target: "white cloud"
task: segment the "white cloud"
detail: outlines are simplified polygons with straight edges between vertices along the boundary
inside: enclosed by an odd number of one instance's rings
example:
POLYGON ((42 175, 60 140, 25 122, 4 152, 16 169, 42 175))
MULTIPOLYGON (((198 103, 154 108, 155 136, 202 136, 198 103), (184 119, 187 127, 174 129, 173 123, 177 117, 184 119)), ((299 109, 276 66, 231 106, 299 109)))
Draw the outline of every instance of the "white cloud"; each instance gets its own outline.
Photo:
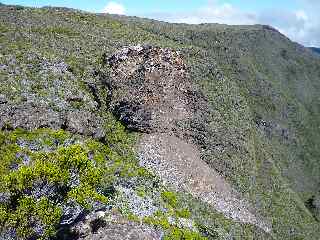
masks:
POLYGON ((281 30, 282 33, 289 37, 289 38, 306 46, 316 46, 320 47, 320 20, 319 16, 315 15, 312 10, 307 11, 303 9, 298 9, 300 10, 293 11, 277 10, 260 12, 257 19, 257 23, 259 23, 271 25, 281 30))
POLYGON ((307 21, 308 19, 308 17, 304 10, 299 10, 295 12, 296 18, 299 20, 307 21))
POLYGON ((290 11, 283 9, 278 9, 264 10, 253 12, 244 11, 230 4, 219 3, 219 0, 211 0, 207 5, 193 11, 185 12, 178 12, 174 14, 161 12, 163 13, 148 14, 147 17, 149 17, 170 22, 195 24, 204 23, 219 23, 235 25, 260 24, 270 25, 276 28, 293 40, 307 46, 316 46, 320 47, 320 18, 318 11, 320 8, 320 0, 301 0, 303 4, 300 4, 305 7, 294 11, 290 11), (311 4, 316 2, 318 3, 311 7, 311 4))
POLYGON ((236 8, 230 4, 219 4, 215 2, 217 1, 213 1, 208 5, 200 8, 193 11, 187 12, 179 12, 175 14, 159 13, 154 14, 147 16, 150 17, 157 18, 157 19, 171 22, 182 23, 196 24, 203 23, 214 23, 237 24, 254 24, 254 13, 245 13, 236 8))
POLYGON ((116 2, 109 2, 103 10, 104 13, 115 14, 124 15, 126 12, 126 10, 124 6, 123 5, 116 2))

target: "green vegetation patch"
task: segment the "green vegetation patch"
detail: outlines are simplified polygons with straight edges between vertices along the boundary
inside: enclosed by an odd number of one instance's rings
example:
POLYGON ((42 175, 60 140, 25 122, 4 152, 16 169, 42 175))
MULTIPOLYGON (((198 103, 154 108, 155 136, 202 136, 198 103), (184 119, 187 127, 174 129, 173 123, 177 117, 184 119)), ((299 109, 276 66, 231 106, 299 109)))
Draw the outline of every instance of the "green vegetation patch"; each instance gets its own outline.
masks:
POLYGON ((48 129, 41 129, 29 132, 20 129, 10 132, 0 132, 0 157, 1 161, 0 182, 0 221, 1 225, 0 232, 10 229, 16 229, 18 236, 26 239, 35 236, 46 238, 54 235, 63 215, 64 206, 72 202, 84 209, 90 210, 95 203, 104 204, 108 203, 107 189, 120 179, 143 176, 147 173, 138 166, 128 142, 132 138, 120 124, 113 124, 112 129, 114 134, 109 133, 108 145, 94 140, 72 135, 62 130, 56 131, 48 129))
POLYGON ((0 35, 9 31, 8 27, 3 24, 0 23, 0 35))
POLYGON ((80 33, 70 28, 61 26, 51 26, 53 27, 42 28, 38 27, 34 27, 29 30, 32 32, 41 34, 58 35, 64 35, 62 36, 72 37, 80 35, 80 33))
POLYGON ((165 190, 161 192, 161 199, 160 201, 163 205, 163 210, 156 211, 153 216, 145 217, 143 220, 144 223, 157 227, 163 230, 165 234, 163 239, 168 240, 204 240, 209 238, 202 235, 202 233, 197 230, 197 224, 193 221, 190 210, 188 208, 184 208, 182 202, 179 201, 178 196, 175 192, 165 190))

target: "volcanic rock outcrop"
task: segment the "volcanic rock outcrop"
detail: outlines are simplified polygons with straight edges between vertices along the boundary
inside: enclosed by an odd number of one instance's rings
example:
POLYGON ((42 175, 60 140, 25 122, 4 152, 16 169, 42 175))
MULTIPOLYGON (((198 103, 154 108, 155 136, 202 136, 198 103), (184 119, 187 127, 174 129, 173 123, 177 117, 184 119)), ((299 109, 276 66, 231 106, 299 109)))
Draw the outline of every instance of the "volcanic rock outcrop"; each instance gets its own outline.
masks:
POLYGON ((176 127, 176 122, 190 117, 198 99, 196 98, 195 93, 188 78, 186 66, 178 52, 171 51, 168 49, 156 48, 149 46, 135 46, 122 49, 110 58, 106 60, 112 69, 110 85, 112 94, 111 108, 117 117, 131 129, 149 133, 154 132, 164 132, 173 131, 176 127))
POLYGON ((186 122, 200 115, 205 122, 208 115, 207 111, 208 107, 206 99, 193 84, 180 53, 172 50, 149 46, 138 45, 124 48, 109 58, 105 58, 105 62, 111 67, 110 77, 106 81, 110 91, 110 108, 119 119, 130 129, 142 132, 143 135, 137 147, 140 164, 154 172, 166 183, 175 189, 189 193, 207 203, 226 216, 241 222, 256 225, 267 232, 271 231, 270 224, 255 212, 254 208, 233 189, 230 184, 213 169, 208 166, 201 158, 199 148, 192 139, 185 137, 195 135, 191 133, 196 130, 186 126, 186 122))

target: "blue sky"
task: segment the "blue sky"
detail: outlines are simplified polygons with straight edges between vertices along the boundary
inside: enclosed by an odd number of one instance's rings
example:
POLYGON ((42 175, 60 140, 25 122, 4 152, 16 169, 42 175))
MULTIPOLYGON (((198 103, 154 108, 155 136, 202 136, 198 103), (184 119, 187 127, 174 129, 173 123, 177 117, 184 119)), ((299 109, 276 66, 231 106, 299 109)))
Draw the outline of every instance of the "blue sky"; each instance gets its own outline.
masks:
MULTIPOLYGON (((136 1, 130 0, 119 0, 114 2, 121 4, 126 7, 128 15, 143 14, 153 12, 166 11, 164 12, 190 11, 201 7, 209 4, 215 1, 201 0, 161 0, 157 1, 143 0, 136 1)), ((112 1, 90 0, 91 1, 71 0, 40 0, 36 1, 32 0, 4 0, 3 3, 8 4, 14 4, 39 7, 44 6, 61 6, 75 8, 95 12, 102 12, 107 3, 112 1)), ((255 11, 260 9, 273 8, 288 8, 293 9, 299 6, 299 1, 295 0, 284 0, 280 1, 274 0, 265 1, 253 0, 222 0, 218 2, 221 4, 226 3, 231 4, 235 6, 244 10, 251 11, 255 11)))
POLYGON ((266 1, 258 0, 160 0, 156 1, 144 0, 137 1, 131 0, 92 0, 88 1, 76 0, 39 0, 35 1, 29 0, 0 0, 2 2, 6 4, 15 4, 38 7, 45 6, 60 6, 80 9, 92 12, 103 12, 145 17, 171 22, 183 22, 193 24, 208 22, 232 24, 267 24, 273 26, 293 40, 307 46, 316 46, 320 47, 320 0, 270 0, 266 1))

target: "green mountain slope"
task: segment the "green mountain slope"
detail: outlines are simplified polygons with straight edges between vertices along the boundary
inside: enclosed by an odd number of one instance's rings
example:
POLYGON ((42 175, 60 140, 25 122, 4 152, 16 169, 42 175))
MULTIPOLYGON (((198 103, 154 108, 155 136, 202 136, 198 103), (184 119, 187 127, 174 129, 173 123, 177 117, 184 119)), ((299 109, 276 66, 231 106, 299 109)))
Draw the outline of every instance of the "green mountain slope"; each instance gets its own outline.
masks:
MULTIPOLYGON (((42 236, 55 236, 59 239, 72 239, 66 232, 81 228, 71 216, 72 225, 62 224, 62 220, 66 220, 66 209, 80 209, 74 217, 91 214, 106 206, 117 211, 110 213, 133 223, 141 222, 145 225, 142 231, 154 231, 153 239, 214 239, 318 239, 320 234, 320 60, 318 56, 302 46, 291 41, 271 27, 258 25, 252 26, 233 26, 214 24, 189 25, 183 24, 173 24, 138 18, 86 13, 75 10, 59 8, 46 8, 38 9, 0 5, 0 80, 0 151, 1 174, 0 187, 0 222, 3 227, 0 239, 14 239, 18 235, 30 239, 42 236), (175 133, 180 138, 198 148, 201 160, 226 180, 240 196, 248 201, 256 214, 263 217, 271 226, 271 232, 267 233, 253 224, 245 224, 225 216, 201 199, 183 191, 177 192, 148 170, 139 165, 134 147, 141 137, 141 132, 131 130, 119 116, 109 107, 115 86, 109 86, 111 68, 105 60, 124 46, 145 44, 180 52, 186 64, 192 83, 207 105, 187 121, 180 122, 175 133), (139 207, 143 206, 157 211, 144 215, 139 207), (186 219, 183 224, 172 223, 171 219, 186 219), (73 183, 75 174, 82 184, 73 183), (91 164, 92 159, 99 161, 98 165, 91 164)), ((116 222, 100 225, 101 230, 114 225, 114 232, 120 231, 116 222)))

